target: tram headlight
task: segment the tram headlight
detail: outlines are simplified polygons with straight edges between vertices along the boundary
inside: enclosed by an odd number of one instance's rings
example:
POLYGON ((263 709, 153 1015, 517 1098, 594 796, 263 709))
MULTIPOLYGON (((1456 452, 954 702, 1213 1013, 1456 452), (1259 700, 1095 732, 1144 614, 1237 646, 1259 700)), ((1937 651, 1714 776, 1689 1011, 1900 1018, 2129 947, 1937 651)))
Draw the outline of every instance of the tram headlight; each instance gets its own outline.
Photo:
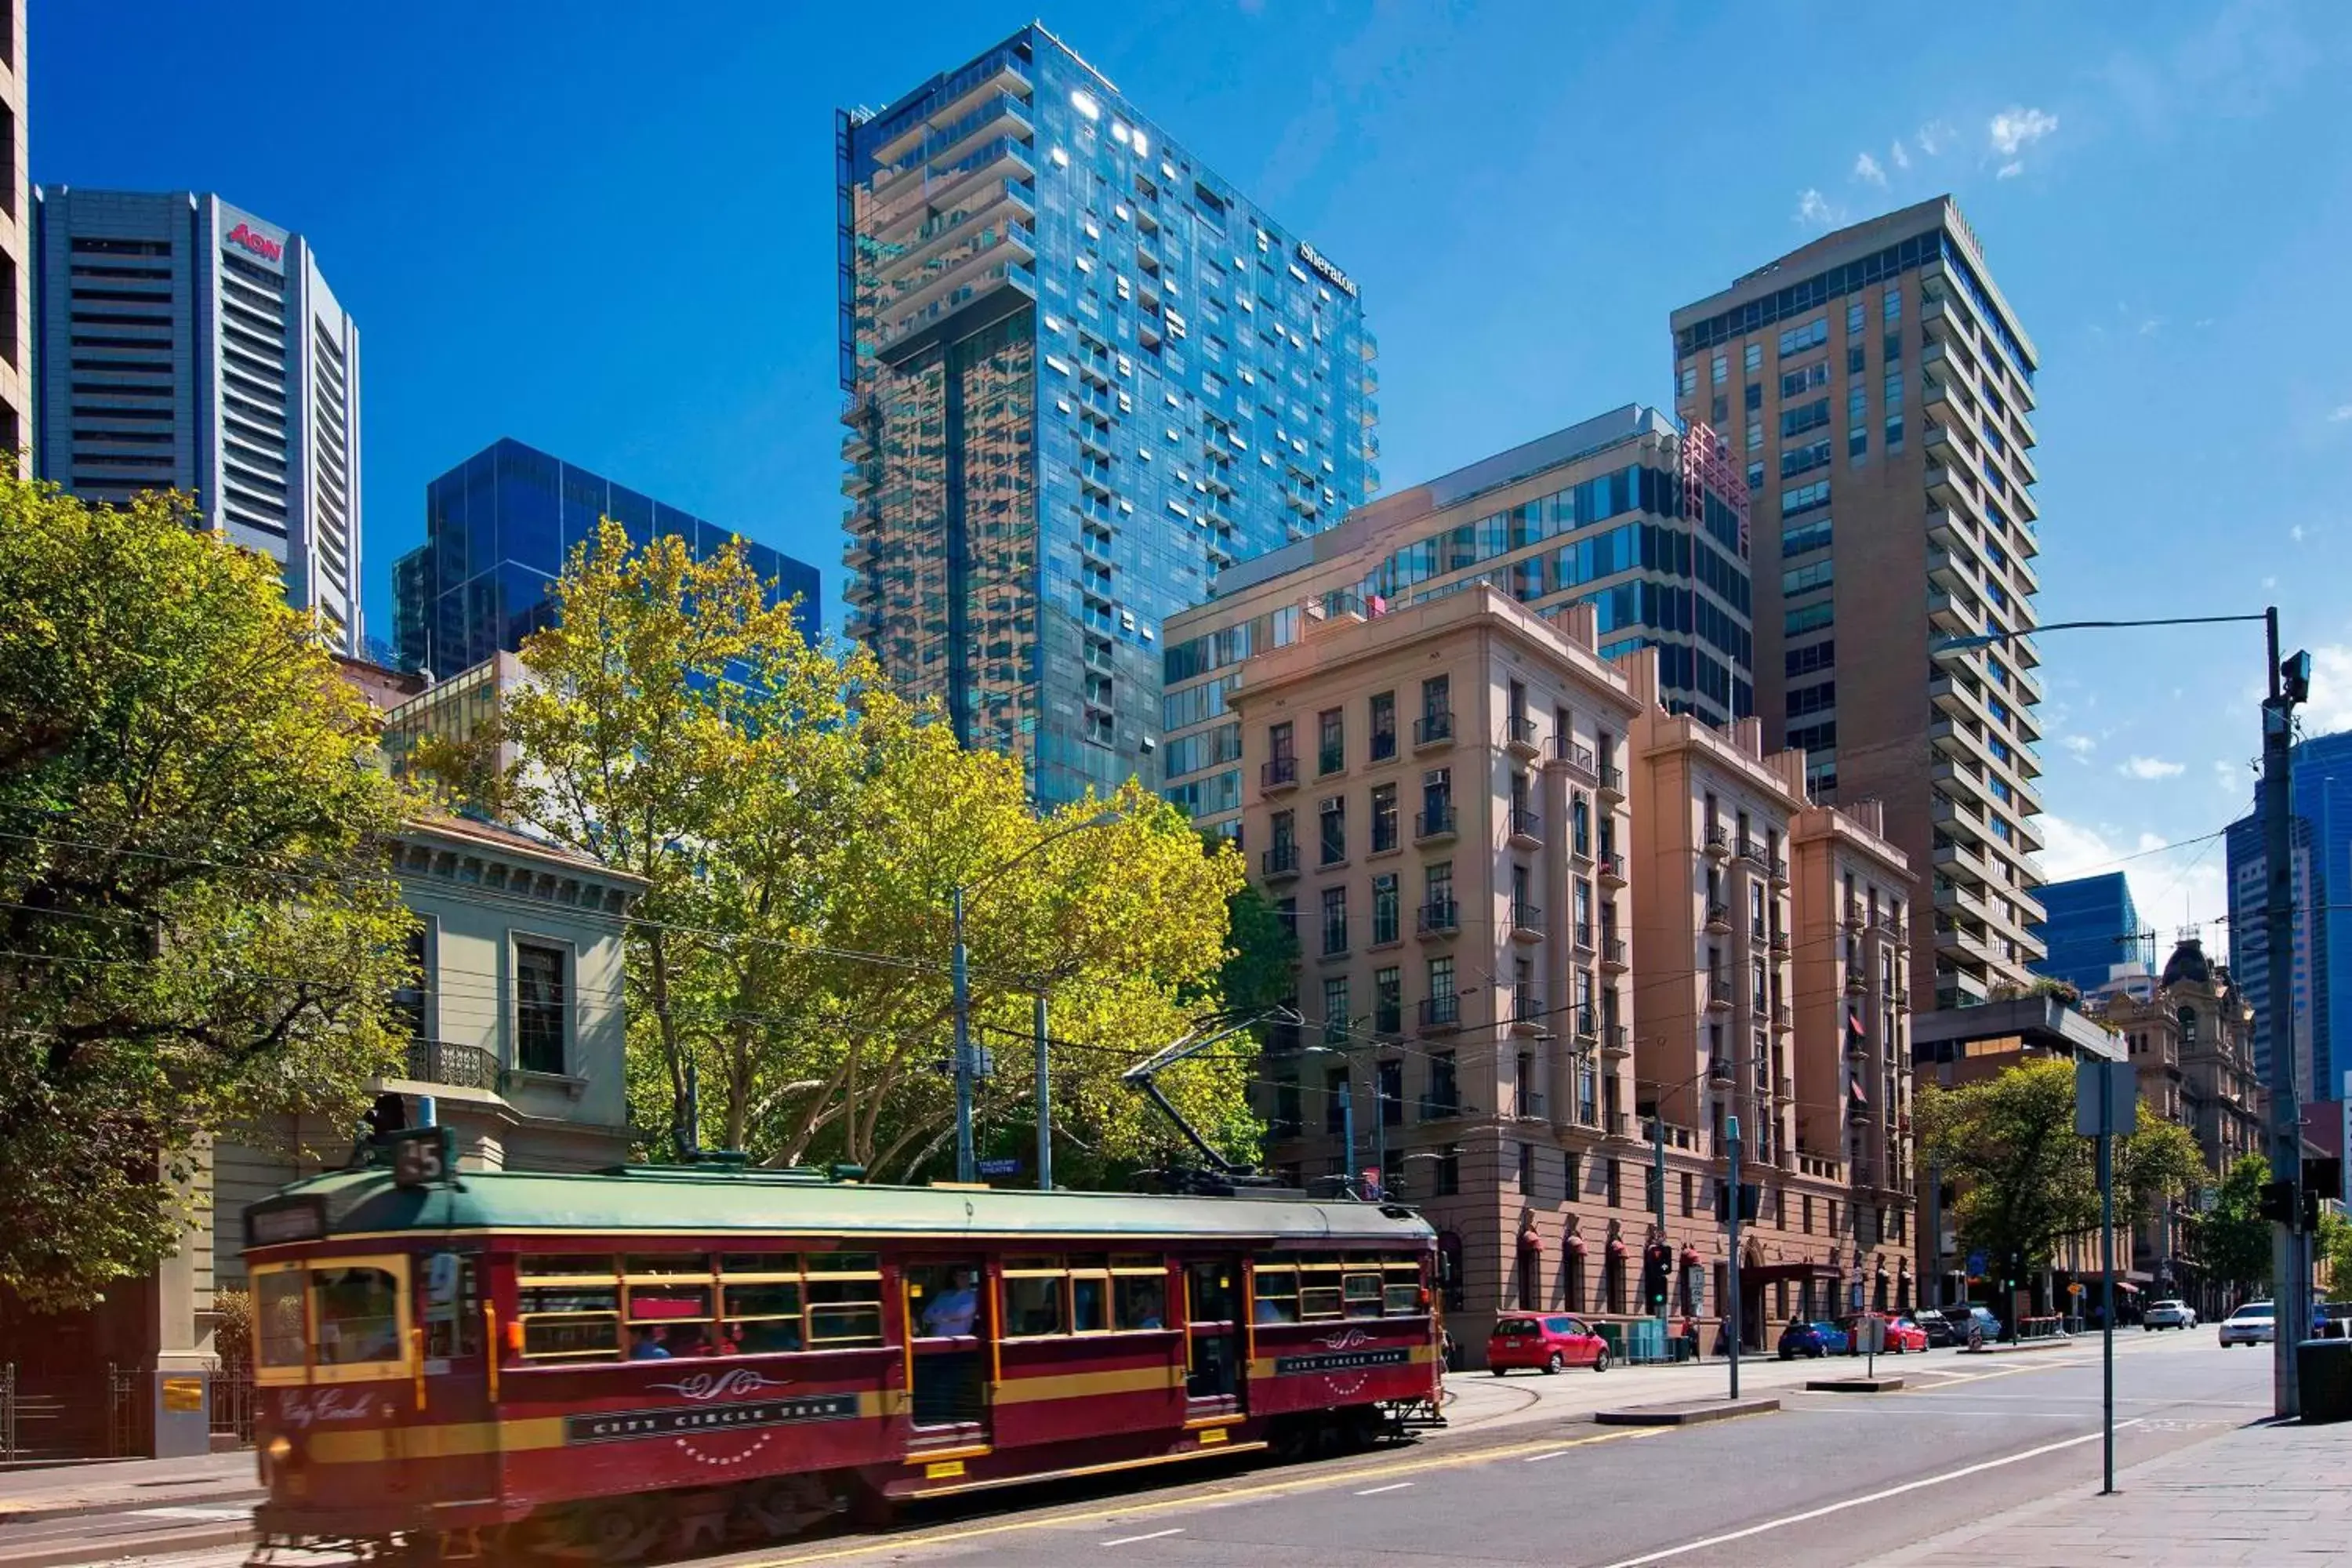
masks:
POLYGON ((292 1454, 295 1448, 291 1439, 282 1434, 271 1437, 266 1447, 265 1452, 273 1464, 283 1464, 292 1454))

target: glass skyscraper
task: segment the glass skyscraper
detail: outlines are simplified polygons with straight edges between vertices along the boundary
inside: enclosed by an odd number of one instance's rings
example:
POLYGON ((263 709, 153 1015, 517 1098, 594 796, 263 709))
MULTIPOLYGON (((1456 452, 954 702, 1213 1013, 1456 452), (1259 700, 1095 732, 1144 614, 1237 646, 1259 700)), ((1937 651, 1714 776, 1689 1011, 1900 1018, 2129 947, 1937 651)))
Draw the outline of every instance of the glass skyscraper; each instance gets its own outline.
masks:
MULTIPOLYGON (((427 541, 394 563, 395 657, 406 670, 429 669, 444 679, 488 659, 496 651, 517 651, 523 637, 555 620, 554 584, 574 547, 591 537, 604 516, 625 526, 634 542, 672 533, 687 540, 698 558, 708 557, 739 536, 733 531, 696 517, 507 437, 427 484, 427 541)), ((748 563, 771 588, 771 603, 799 595, 798 624, 813 637, 822 628, 819 574, 814 568, 746 539, 748 563)))
POLYGON ((2116 872, 2049 883, 2038 895, 2046 918, 2029 926, 2029 933, 2043 943, 2046 952, 2031 965, 2036 974, 2063 981, 2087 994, 2109 982, 2119 966, 2147 973, 2150 968, 2142 921, 2125 874, 2116 872))
MULTIPOLYGON (((2302 1096, 2307 1099, 2338 1099, 2343 1071, 2352 1068, 2352 917, 2341 911, 2352 900, 2352 731, 2306 740, 2293 748, 2290 766, 2294 906, 2293 977, 2295 1043, 2302 1096), (2334 1050, 2338 1040, 2347 1042, 2343 1056, 2334 1050)), ((2268 969, 2266 856, 2259 815, 2232 823, 2227 832, 2231 957, 2233 974, 2256 1013, 2253 1047, 2258 1071, 2268 1077, 2273 1011, 2268 969)))
POLYGON ((1041 805, 1114 789, 1132 775, 1159 785, 1163 622, 1202 599, 1215 571, 1326 529, 1377 487, 1373 350, 1349 277, 1163 134, 1102 76, 1034 25, 880 110, 837 116, 840 333, 851 634, 871 647, 904 693, 940 699, 961 738, 1021 755, 1041 805))

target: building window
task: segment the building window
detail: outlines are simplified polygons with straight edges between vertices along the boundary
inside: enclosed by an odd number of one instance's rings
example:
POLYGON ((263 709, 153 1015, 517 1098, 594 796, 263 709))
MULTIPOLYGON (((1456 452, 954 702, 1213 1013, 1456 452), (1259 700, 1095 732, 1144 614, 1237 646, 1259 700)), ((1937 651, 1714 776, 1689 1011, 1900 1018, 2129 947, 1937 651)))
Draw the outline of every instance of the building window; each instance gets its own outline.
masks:
POLYGON ((1762 350, 1760 342, 1751 342, 1745 345, 1743 355, 1743 364, 1746 371, 1751 374, 1760 369, 1762 350))
MULTIPOLYGON (((1374 976, 1375 992, 1373 1026, 1376 1032, 1386 1037, 1402 1033, 1402 1001, 1401 969, 1395 965, 1376 970, 1374 976)), ((1394 1064, 1383 1064, 1383 1071, 1394 1064)))
POLYGON ((526 1071, 562 1075, 566 1070, 568 1001, 566 976, 569 955, 563 949, 519 942, 514 950, 516 982, 516 1065, 526 1071))
POLYGON ((1455 1054, 1450 1051, 1433 1054, 1430 1060, 1426 1092, 1422 1110, 1423 1120, 1444 1119, 1458 1114, 1460 1100, 1455 1054))
POLYGON ((1728 373, 1727 353, 1718 351, 1712 356, 1711 366, 1711 380, 1713 384, 1719 385, 1727 380, 1728 373))
POLYGON ((1399 848, 1398 786, 1392 783, 1375 786, 1370 793, 1370 852, 1376 854, 1399 848))
POLYGON ((421 921, 410 932, 407 943, 407 960, 415 975, 413 982, 395 988, 391 996, 391 1008, 410 1038, 427 1039, 431 1024, 430 996, 432 973, 428 946, 429 926, 421 921))
POLYGON ((1340 954, 1349 951, 1345 889, 1342 886, 1323 889, 1321 895, 1323 924, 1322 952, 1325 956, 1340 954))
POLYGON ((1320 838, 1320 864, 1328 866, 1343 862, 1346 858, 1346 842, 1344 797, 1333 796, 1323 799, 1319 805, 1320 838))
POLYGON ((1400 915, 1399 878, 1394 872, 1374 877, 1372 884, 1372 943, 1377 946, 1400 940, 1399 921, 1400 915))
POLYGON ((1375 762, 1390 759, 1396 755, 1395 700, 1393 691, 1373 694, 1370 700, 1370 759, 1375 762))
POLYGON ((1322 711, 1318 716, 1318 773, 1328 774, 1343 771, 1345 766, 1343 711, 1338 708, 1322 711))
POLYGON ((1349 1031, 1349 983, 1345 976, 1326 977, 1323 983, 1323 1002, 1324 1015, 1322 1035, 1324 1043, 1333 1045, 1345 1043, 1349 1031))

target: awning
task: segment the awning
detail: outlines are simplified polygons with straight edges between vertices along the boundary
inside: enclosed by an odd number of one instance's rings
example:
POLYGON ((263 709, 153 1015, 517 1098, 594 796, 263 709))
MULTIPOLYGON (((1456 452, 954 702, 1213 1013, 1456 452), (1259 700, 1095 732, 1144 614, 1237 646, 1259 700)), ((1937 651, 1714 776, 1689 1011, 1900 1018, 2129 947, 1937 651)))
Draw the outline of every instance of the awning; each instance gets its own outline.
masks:
POLYGON ((1606 1244, 1606 1252, 1612 1257, 1622 1256, 1625 1251, 1625 1245, 1621 1239, 1612 1238, 1606 1244))
POLYGON ((1564 1247, 1569 1253, 1582 1255, 1587 1249, 1587 1244, 1580 1235, 1570 1234, 1564 1238, 1564 1247))
POLYGON ((1867 1097, 1859 1080, 1857 1079, 1849 1082, 1850 1098, 1853 1103, 1859 1106, 1867 1106, 1867 1097))
POLYGON ((1849 1014, 1847 1019, 1848 1029, 1857 1039, 1864 1037, 1866 1033, 1865 1027, 1860 1015, 1849 1014))
POLYGON ((1835 1283, 1841 1279, 1840 1271, 1832 1266, 1817 1260, 1768 1264, 1743 1264, 1740 1272, 1743 1289, 1751 1283, 1759 1285, 1790 1281, 1800 1282, 1810 1280, 1835 1283))

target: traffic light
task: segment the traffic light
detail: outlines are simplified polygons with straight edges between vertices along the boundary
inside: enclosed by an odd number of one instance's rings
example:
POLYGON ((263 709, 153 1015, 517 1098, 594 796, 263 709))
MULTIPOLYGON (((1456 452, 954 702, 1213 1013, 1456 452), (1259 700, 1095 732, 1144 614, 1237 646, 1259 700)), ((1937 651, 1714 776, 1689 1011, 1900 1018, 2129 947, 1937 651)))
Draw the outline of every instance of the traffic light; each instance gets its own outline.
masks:
POLYGON ((1664 1312, 1667 1301, 1672 1255, 1671 1247, 1661 1242, 1653 1242, 1644 1249, 1642 1283, 1643 1300, 1652 1312, 1664 1312))
POLYGON ((2310 653, 2299 650, 2283 660, 2279 668, 2283 699, 2289 706, 2298 706, 2307 702, 2313 661, 2310 653))
POLYGON ((2258 1213, 2263 1219, 2291 1226, 2296 1223, 2295 1185, 2293 1182, 2273 1182, 2264 1184, 2261 1188, 2258 1213))
POLYGON ((2305 1187, 2301 1193, 2300 1229, 2305 1234, 2317 1234, 2321 1206, 2321 1194, 2315 1188, 2305 1187))

